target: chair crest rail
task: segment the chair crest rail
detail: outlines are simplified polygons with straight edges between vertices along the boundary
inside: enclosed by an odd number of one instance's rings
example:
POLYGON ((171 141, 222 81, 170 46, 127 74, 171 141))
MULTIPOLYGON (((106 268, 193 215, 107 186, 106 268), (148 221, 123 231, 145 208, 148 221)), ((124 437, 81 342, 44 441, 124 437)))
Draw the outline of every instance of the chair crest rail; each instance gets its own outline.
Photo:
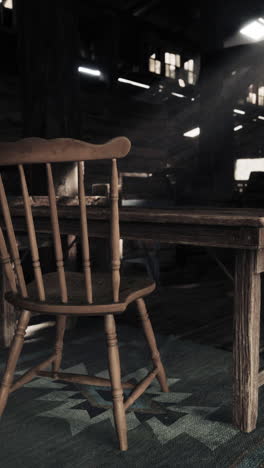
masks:
POLYGON ((14 142, 6 142, 0 143, 0 165, 6 165, 6 166, 22 164, 33 164, 59 162, 70 162, 118 158, 122 158, 126 156, 130 150, 131 144, 128 138, 121 136, 108 141, 104 144, 93 144, 78 140, 67 138, 48 139, 50 140, 35 137, 27 138, 14 142))

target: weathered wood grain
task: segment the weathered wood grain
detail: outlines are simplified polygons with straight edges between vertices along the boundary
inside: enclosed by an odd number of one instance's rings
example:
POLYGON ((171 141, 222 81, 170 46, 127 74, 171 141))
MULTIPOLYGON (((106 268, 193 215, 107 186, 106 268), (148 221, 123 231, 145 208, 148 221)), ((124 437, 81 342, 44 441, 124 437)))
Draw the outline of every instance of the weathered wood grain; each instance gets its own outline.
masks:
POLYGON ((119 217, 118 194, 118 175, 116 159, 112 159, 112 167, 111 186, 110 190, 111 206, 111 226, 110 231, 111 253, 112 278, 113 298, 114 303, 119 301, 120 277, 120 238, 119 217))
POLYGON ((147 374, 147 375, 136 387, 126 400, 124 406, 126 411, 138 398, 140 397, 149 386, 158 374, 158 368, 154 368, 152 371, 147 374))
POLYGON ((136 301, 145 336, 147 342, 151 353, 151 357, 153 362, 154 368, 158 369, 157 370, 157 378, 160 384, 161 390, 164 392, 169 392, 169 388, 167 382, 166 373, 160 358, 160 354, 157 347, 155 336, 153 330, 146 307, 144 299, 141 298, 136 301))
MULTIPOLYGON (((167 223, 144 222, 140 215, 138 221, 129 222, 123 220, 122 209, 120 211, 120 237, 126 239, 134 239, 157 240, 161 242, 188 245, 230 248, 241 248, 256 249, 261 247, 259 237, 259 228, 255 227, 242 228, 244 227, 215 226, 186 224, 182 225, 175 223, 165 224, 167 223)), ((109 234, 109 212, 103 212, 101 218, 98 216, 93 216, 92 209, 89 213, 89 237, 108 238, 109 234)), ((76 216, 76 210, 68 210, 58 208, 61 234, 72 234, 76 235, 80 233, 80 224, 76 216)), ((47 213, 40 209, 34 210, 35 228, 37 232, 44 233, 51 233, 50 225, 47 213)), ((25 232, 25 222, 20 211, 20 216, 13 215, 13 222, 15 229, 21 232, 25 232)), ((0 219, 0 225, 4 228, 1 218, 0 219)))
POLYGON ((67 162, 104 159, 111 159, 113 155, 117 158, 125 157, 129 152, 131 145, 130 141, 125 137, 118 137, 111 140, 104 144, 100 145, 93 144, 78 140, 67 138, 60 138, 47 140, 41 138, 33 137, 13 142, 8 142, 0 143, 0 164, 3 165, 34 164, 57 162, 67 162))
POLYGON ((117 433, 119 438, 120 450, 124 451, 128 449, 127 436, 127 427, 125 413, 123 393, 121 379, 121 374, 120 361, 117 338, 116 332, 115 317, 111 314, 107 314, 109 315, 105 315, 105 331, 107 342, 108 351, 109 371, 112 389, 113 406, 115 423, 117 433))
POLYGON ((264 383, 264 370, 263 370, 259 373, 258 378, 258 386, 261 387, 264 383))
MULTIPOLYGON (((4 186, 1 175, 0 176, 0 200, 1 206, 5 227, 7 234, 9 240, 10 250, 14 264, 17 276, 17 281, 22 295, 25 297, 27 296, 27 291, 19 253, 17 242, 11 217, 8 203, 4 186)), ((5 243, 1 232, 1 255, 5 257, 5 252, 3 251, 3 247, 5 243)), ((10 285, 12 284, 11 275, 6 275, 10 277, 9 278, 10 285)))
POLYGON ((45 292, 44 290, 42 272, 39 257, 39 253, 34 223, 31 206, 29 200, 29 196, 26 178, 23 166, 19 164, 19 171, 24 202, 25 215, 25 219, 27 224, 27 229, 29 240, 31 254, 32 258, 32 262, 36 284, 38 290, 39 300, 45 300, 45 292))
POLYGON ((264 249, 262 248, 258 250, 256 261, 256 273, 260 273, 264 272, 264 249))
POLYGON ((12 341, 14 334, 15 330, 16 318, 16 311, 14 307, 5 300, 5 294, 10 287, 4 274, 4 265, 0 262, 0 278, 1 276, 0 285, 0 302, 2 306, 0 313, 0 347, 9 347, 12 341))
POLYGON ((233 412, 234 422, 242 431, 249 432, 255 429, 257 420, 258 410, 259 348, 260 320, 260 303, 261 291, 260 274, 256 273, 256 266, 258 253, 245 250, 237 252, 235 282, 235 299, 234 322, 234 345, 233 349, 234 357, 234 388, 233 393, 234 397, 233 412))
POLYGON ((50 207, 50 213, 52 230, 56 263, 59 280, 61 299, 63 303, 67 303, 68 299, 67 288, 64 266, 63 252, 60 231, 59 225, 57 208, 56 201, 55 189, 53 179, 52 169, 50 163, 47 163, 46 165, 48 188, 50 207))
MULTIPOLYGON (((46 371, 40 371, 42 370, 38 371, 38 375, 46 377, 49 377, 69 382, 75 382, 80 383, 86 385, 93 385, 106 387, 110 387, 111 383, 110 379, 101 378, 94 376, 67 373, 63 372, 58 372, 54 376, 54 372, 46 371)), ((123 383, 121 383, 122 388, 125 389, 132 389, 136 386, 134 384, 127 382, 123 383)))
MULTIPOLYGON (((168 223, 223 226, 260 227, 264 227, 264 221, 263 210, 259 208, 233 208, 185 206, 176 206, 169 209, 162 208, 124 207, 120 208, 120 219, 123 221, 133 221, 138 222, 142 221, 158 223, 159 224, 168 223)), ((75 209, 78 204, 78 198, 66 198, 58 199, 58 203, 61 215, 74 218, 78 216, 78 210, 75 209)), ((29 197, 33 212, 37 216, 45 216, 48 211, 48 197, 42 196, 29 197)), ((89 218, 96 219, 109 218, 111 209, 100 205, 100 208, 93 206, 89 209, 89 218)), ((23 215, 22 197, 12 197, 10 200, 10 207, 13 215, 23 215)), ((103 203, 107 203, 105 197, 87 197, 85 198, 88 205, 95 205, 100 199, 103 203)), ((264 228, 261 233, 264 237, 264 228)))
MULTIPOLYGON (((170 209, 158 208, 146 208, 136 207, 138 208, 122 207, 120 210, 120 221, 140 222, 141 221, 162 224, 187 224, 200 225, 223 226, 228 226, 232 227, 236 226, 247 227, 264 227, 264 218, 262 209, 236 208, 204 208, 179 206, 170 209)), ((41 197, 40 203, 36 196, 36 203, 32 198, 31 203, 33 213, 37 216, 44 216, 48 209, 45 205, 45 197, 41 197)), ((92 219, 100 219, 110 217, 110 210, 106 207, 99 208, 92 206, 89 210, 89 217, 92 219)), ((64 200, 59 203, 60 214, 67 217, 76 218, 78 214, 75 206, 68 206, 67 202, 64 200)), ((12 214, 16 215, 23 214, 23 209, 13 201, 12 210, 12 214)), ((70 205, 75 205, 74 200, 70 200, 70 205)))
POLYGON ((19 388, 29 382, 38 375, 38 371, 39 372, 43 369, 47 368, 51 364, 52 364, 56 356, 52 355, 44 361, 35 366, 35 367, 31 368, 15 381, 10 389, 10 393, 11 393, 19 388))
POLYGON ((4 374, 1 384, 0 391, 0 417, 5 409, 10 389, 13 382, 14 374, 17 362, 21 353, 24 341, 24 337, 25 333, 31 314, 28 310, 23 310, 21 313, 12 343, 10 350, 9 355, 4 374))
POLYGON ((87 215, 87 211, 85 201, 84 175, 83 163, 79 162, 78 165, 78 195, 80 212, 81 234, 82 258, 83 269, 85 277, 86 289, 88 303, 93 303, 92 284, 91 272, 90 259, 90 251, 88 231, 87 215))

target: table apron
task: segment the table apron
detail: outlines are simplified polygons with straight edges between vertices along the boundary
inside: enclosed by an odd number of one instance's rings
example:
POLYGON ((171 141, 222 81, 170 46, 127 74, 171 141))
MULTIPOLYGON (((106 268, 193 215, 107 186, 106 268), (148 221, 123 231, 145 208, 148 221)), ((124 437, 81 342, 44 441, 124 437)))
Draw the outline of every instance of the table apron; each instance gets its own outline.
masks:
MULTIPOLYGON (((157 241, 165 243, 230 248, 258 249, 264 247, 264 233, 263 228, 253 227, 228 226, 218 225, 211 226, 209 225, 160 223, 140 222, 125 222, 120 220, 120 232, 121 238, 134 240, 135 239, 142 239, 152 241, 157 241)), ((99 237, 104 238, 109 236, 109 221, 105 219, 99 220, 88 219, 89 235, 92 237, 99 237)), ((62 234, 79 234, 80 230, 80 223, 78 219, 65 219, 60 218, 60 229, 62 234)), ((51 226, 49 218, 43 217, 34 218, 36 232, 51 233, 51 226)), ((13 217, 14 228, 19 231, 26 231, 25 220, 21 217, 13 217)), ((1 218, 0 223, 2 224, 1 218)))

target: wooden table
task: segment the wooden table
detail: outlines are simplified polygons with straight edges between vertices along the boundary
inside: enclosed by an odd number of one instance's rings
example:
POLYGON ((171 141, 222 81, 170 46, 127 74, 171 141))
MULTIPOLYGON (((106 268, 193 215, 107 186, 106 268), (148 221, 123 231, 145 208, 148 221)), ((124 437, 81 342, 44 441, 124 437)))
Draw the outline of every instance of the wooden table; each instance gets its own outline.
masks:
MULTIPOLYGON (((120 208, 120 219, 121 237, 127 239, 143 239, 169 243, 210 247, 218 247, 236 249, 237 253, 236 258, 235 289, 233 373, 233 404, 234 422, 242 431, 249 432, 255 428, 258 414, 258 387, 264 384, 264 371, 259 372, 260 304, 261 298, 260 275, 264 270, 264 214, 261 210, 233 208, 225 209, 220 208, 208 209, 179 207, 172 210, 132 208, 120 208)), ((96 237, 107 237, 109 229, 109 212, 107 208, 100 208, 88 207, 88 221, 90 235, 96 237)), ((59 212, 61 232, 65 234, 79 234, 79 212, 77 206, 59 206, 59 212)), ((44 206, 34 206, 33 210, 37 231, 50 233, 50 222, 48 218, 48 209, 44 206)), ((17 229, 24 231, 25 227, 20 206, 12 209, 14 224, 17 229)))

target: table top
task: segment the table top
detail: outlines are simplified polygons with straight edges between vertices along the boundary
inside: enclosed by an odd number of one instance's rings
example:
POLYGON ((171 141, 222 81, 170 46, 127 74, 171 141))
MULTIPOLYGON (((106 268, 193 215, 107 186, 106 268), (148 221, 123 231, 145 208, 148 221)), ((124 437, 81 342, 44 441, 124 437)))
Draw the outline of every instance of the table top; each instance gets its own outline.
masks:
MULTIPOLYGON (((126 208, 120 208, 120 221, 139 222, 144 222, 174 224, 216 225, 233 226, 245 226, 264 227, 264 210, 258 209, 254 210, 238 208, 236 209, 205 208, 199 207, 192 208, 186 207, 177 207, 168 210, 164 209, 126 208)), ((88 211, 91 217, 96 218, 100 218, 102 215, 102 211, 105 211, 105 215, 107 214, 106 210, 100 210, 97 208, 93 208, 88 211)))
MULTIPOLYGON (((169 209, 163 208, 120 207, 120 222, 136 222, 145 223, 207 225, 216 226, 264 227, 264 208, 209 207, 193 206, 180 206, 170 207, 169 209)), ((58 207, 58 213, 61 218, 68 218, 77 219, 79 216, 78 199, 74 199, 66 200, 59 200, 58 207)), ((98 196, 98 201, 90 205, 91 197, 87 197, 87 210, 88 220, 105 220, 109 218, 109 207, 102 206, 98 196)), ((33 214, 37 217, 45 217, 49 216, 48 200, 47 197, 33 197, 32 202, 33 214)), ((23 208, 20 197, 11 202, 12 208, 12 214, 16 216, 23 216, 23 208)))

